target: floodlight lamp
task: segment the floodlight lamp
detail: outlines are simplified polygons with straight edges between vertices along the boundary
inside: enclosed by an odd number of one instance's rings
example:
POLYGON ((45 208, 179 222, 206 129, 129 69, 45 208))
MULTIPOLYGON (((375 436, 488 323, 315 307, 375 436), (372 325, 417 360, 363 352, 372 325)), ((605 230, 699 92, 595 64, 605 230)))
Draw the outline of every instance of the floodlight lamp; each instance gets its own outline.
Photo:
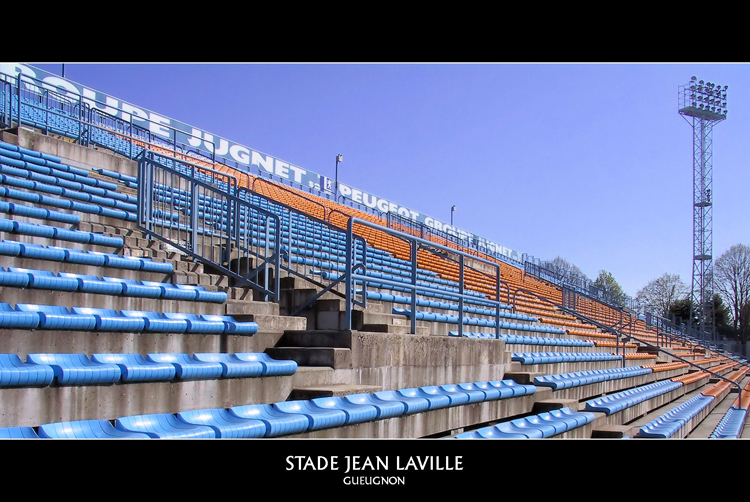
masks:
POLYGON ((700 84, 704 84, 705 83, 704 80, 700 80, 699 82, 700 84))
POLYGON ((728 89, 728 85, 725 85, 724 87, 724 91, 726 91, 728 89))
POLYGON ((691 79, 693 81, 697 80, 697 77, 696 76, 692 76, 691 79))

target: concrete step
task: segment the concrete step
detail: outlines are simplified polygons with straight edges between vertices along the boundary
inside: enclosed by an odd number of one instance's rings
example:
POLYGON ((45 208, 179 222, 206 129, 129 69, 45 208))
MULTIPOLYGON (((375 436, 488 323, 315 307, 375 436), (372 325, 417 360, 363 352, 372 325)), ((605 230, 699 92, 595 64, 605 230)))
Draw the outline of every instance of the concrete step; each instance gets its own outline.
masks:
POLYGON ((302 317, 294 317, 273 315, 253 314, 244 319, 248 321, 253 321, 258 323, 260 329, 266 332, 271 332, 275 333, 280 332, 285 332, 289 330, 304 330, 307 326, 307 320, 302 317))
MULTIPOLYGON (((361 331, 380 333, 409 334, 410 332, 410 325, 378 324, 363 324, 361 331)), ((430 335, 430 331, 429 327, 421 326, 418 324, 416 327, 416 335, 430 335)))
POLYGON ((290 359, 296 361, 299 366, 319 366, 330 367, 334 369, 352 369, 352 363, 351 350, 347 348, 327 347, 275 347, 266 349, 266 353, 271 357, 275 359, 290 359))
POLYGON ((277 343, 276 347, 324 347, 351 348, 351 331, 317 330, 289 330, 284 333, 277 343))
POLYGON ((308 400, 323 397, 336 397, 362 393, 371 394, 383 390, 382 387, 375 385, 336 384, 335 384, 330 385, 322 385, 306 387, 293 388, 289 398, 291 400, 308 400))
POLYGON ((279 316, 279 311, 278 304, 267 302, 258 302, 250 300, 229 300, 225 303, 226 313, 228 315, 236 316, 255 315, 270 315, 279 316))

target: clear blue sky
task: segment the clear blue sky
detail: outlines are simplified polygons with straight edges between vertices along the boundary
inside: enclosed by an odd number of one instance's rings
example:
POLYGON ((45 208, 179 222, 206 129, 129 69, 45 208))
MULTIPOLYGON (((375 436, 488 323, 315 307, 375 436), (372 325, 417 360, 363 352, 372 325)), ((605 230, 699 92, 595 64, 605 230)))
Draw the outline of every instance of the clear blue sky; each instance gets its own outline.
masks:
MULTIPOLYGON (((728 119, 714 127, 714 260, 735 243, 750 244, 750 171, 747 166, 750 155, 750 64, 180 64, 114 65, 66 64, 65 78, 282 159, 303 168, 333 177, 336 155, 341 152, 340 181, 445 221, 450 221, 450 206, 456 204, 455 226, 544 260, 562 256, 594 279, 601 269, 611 272, 629 295, 664 273, 678 273, 688 285, 692 275, 692 129, 678 113, 678 87, 694 76, 728 86, 728 119)), ((60 75, 61 64, 30 64, 60 75)))

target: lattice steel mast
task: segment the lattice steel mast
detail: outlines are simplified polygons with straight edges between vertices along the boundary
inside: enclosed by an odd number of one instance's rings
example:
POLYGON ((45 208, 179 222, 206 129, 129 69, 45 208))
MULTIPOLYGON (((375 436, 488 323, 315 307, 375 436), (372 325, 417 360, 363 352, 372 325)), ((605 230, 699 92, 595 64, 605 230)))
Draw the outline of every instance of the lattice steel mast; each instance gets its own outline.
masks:
POLYGON ((693 76, 690 82, 679 87, 678 102, 679 114, 692 126, 693 134, 693 273, 691 292, 691 324, 694 312, 698 317, 698 327, 702 336, 709 334, 711 338, 715 338, 713 291, 712 224, 713 193, 712 195, 713 150, 712 131, 715 124, 727 118, 727 85, 722 87, 711 82, 705 82, 693 76))

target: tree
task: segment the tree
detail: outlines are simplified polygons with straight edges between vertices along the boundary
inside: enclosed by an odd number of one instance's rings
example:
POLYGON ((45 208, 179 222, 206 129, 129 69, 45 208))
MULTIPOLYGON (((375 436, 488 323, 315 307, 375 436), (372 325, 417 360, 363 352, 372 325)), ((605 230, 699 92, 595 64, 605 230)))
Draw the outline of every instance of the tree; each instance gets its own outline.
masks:
POLYGON ((627 304, 628 297, 613 276, 613 275, 605 270, 601 270, 597 278, 594 282, 594 286, 595 286, 604 292, 607 298, 614 303, 623 307, 629 306, 627 304))
POLYGON ((727 305, 735 331, 742 331, 745 325, 750 323, 750 318, 743 316, 743 308, 750 300, 750 247, 738 243, 727 250, 714 264, 714 283, 717 290, 727 305))
POLYGON ((636 297, 637 302, 648 310, 660 316, 667 317, 673 304, 678 301, 686 299, 690 292, 688 286, 683 282, 678 274, 672 274, 666 273, 660 277, 651 281, 645 286, 637 292, 636 297))
POLYGON ((564 282, 566 283, 579 285, 579 283, 583 283, 590 280, 576 265, 572 264, 563 258, 559 256, 554 259, 544 263, 544 268, 545 268, 552 272, 564 282))

